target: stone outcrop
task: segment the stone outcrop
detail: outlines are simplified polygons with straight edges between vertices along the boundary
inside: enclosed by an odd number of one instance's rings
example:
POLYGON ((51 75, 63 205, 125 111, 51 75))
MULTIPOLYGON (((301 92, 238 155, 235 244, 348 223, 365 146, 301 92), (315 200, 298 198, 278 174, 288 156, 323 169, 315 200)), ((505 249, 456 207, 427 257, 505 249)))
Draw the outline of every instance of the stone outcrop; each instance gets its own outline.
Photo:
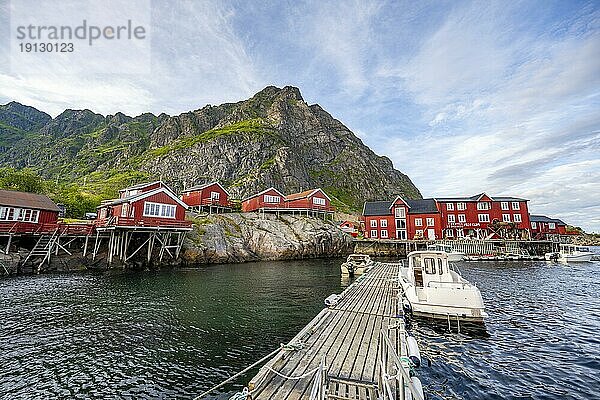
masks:
POLYGON ((339 257, 352 252, 352 238, 340 230, 335 222, 302 216, 282 215, 278 217, 271 214, 260 217, 255 213, 231 213, 194 217, 194 230, 188 234, 182 253, 182 263, 191 265, 206 263, 232 263, 265 260, 278 260, 333 257, 339 257))

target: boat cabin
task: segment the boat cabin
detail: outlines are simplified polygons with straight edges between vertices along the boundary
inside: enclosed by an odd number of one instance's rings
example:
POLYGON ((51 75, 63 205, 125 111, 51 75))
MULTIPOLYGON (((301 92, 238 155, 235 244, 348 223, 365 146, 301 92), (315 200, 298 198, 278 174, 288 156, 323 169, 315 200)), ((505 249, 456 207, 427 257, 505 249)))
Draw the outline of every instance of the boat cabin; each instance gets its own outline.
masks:
POLYGON ((408 258, 409 262, 408 277, 413 280, 415 287, 421 288, 430 286, 430 282, 445 282, 447 283, 459 281, 458 274, 449 267, 447 253, 443 251, 418 251, 409 253, 408 258))
POLYGON ((588 247, 572 245, 570 244, 561 244, 560 247, 560 253, 565 254, 587 253, 591 252, 590 251, 588 247))

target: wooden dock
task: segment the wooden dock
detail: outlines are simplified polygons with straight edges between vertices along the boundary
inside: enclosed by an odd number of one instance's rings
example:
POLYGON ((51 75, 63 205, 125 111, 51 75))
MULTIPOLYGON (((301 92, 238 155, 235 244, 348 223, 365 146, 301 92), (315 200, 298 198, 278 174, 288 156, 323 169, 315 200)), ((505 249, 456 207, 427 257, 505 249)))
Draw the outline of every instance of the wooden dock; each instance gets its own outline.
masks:
MULTIPOLYGON (((323 310, 271 360, 267 363, 249 383, 249 399, 301 399, 411 399, 410 392, 405 396, 405 390, 414 390, 409 377, 410 366, 407 357, 406 335, 401 303, 398 298, 398 286, 399 264, 376 263, 367 273, 361 276, 341 294, 337 303, 323 310)), ((415 394, 414 399, 423 398, 415 394)))

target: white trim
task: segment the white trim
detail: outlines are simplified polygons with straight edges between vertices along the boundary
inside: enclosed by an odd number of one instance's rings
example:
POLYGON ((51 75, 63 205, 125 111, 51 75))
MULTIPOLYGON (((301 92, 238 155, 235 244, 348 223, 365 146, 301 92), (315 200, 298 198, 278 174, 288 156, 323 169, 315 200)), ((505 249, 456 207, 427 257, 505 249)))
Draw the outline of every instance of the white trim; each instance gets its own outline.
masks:
POLYGON ((383 239, 388 238, 388 231, 386 230, 381 230, 380 233, 380 238, 382 238, 383 239))
POLYGON ((250 196, 242 200, 242 201, 246 201, 253 198, 258 197, 259 197, 269 191, 274 190, 283 198, 287 197, 278 190, 273 187, 271 187, 269 188, 258 193, 250 196))
POLYGON ((229 192, 217 181, 216 181, 202 185, 199 185, 195 187, 188 189, 184 190, 181 192, 182 194, 187 193, 204 190, 205 189, 215 184, 219 186, 228 197, 230 196, 229 192))
POLYGON ((159 218, 172 219, 176 219, 177 206, 170 204, 153 202, 145 201, 143 205, 143 217, 159 218), (149 205, 158 206, 159 211, 158 215, 154 214, 150 214, 146 212, 146 207, 149 205), (166 209, 173 209, 173 215, 164 215, 163 212, 166 209))
POLYGON ((513 214, 513 218, 514 222, 518 223, 522 223, 522 218, 521 214, 513 214))
POLYGON ((393 201, 390 206, 389 209, 391 209, 395 204, 398 199, 400 199, 406 206, 406 207, 410 209, 411 208, 409 204, 400 196, 397 196, 393 201))
POLYGON ((477 199, 478 203, 479 202, 481 198, 485 195, 487 197, 493 202, 494 200, 491 196, 487 195, 488 194, 484 192, 482 193, 481 193, 477 199))
MULTIPOLYGON (((179 198, 171 191, 165 187, 160 187, 151 191, 145 192, 133 197, 127 199, 127 202, 132 203, 146 198, 162 192, 166 194, 183 207, 187 210, 189 206, 179 198)), ((118 199, 115 203, 119 204, 124 202, 119 202, 118 199)), ((113 203, 108 205, 115 205, 113 203)))

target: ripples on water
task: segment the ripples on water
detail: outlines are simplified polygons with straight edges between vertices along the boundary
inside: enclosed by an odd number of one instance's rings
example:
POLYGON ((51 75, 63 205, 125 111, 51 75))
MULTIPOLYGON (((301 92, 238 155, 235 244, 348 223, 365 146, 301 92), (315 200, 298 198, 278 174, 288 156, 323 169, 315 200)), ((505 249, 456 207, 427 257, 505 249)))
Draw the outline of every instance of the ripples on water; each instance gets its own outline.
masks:
MULTIPOLYGON (((0 279, 0 397, 5 398, 191 398, 258 359, 295 335, 322 307, 324 297, 340 290, 339 261, 311 261, 212 266, 190 271, 52 275, 0 279)), ((487 324, 489 336, 481 337, 436 332, 422 324, 416 324, 415 330, 425 361, 421 373, 429 399, 591 399, 600 397, 600 341, 596 333, 600 331, 600 262, 568 266, 559 264, 506 262, 502 263, 466 263, 461 265, 462 273, 481 288, 490 317, 487 324)), ((243 382, 227 387, 219 398, 226 398, 237 390, 257 371, 251 371, 243 382)))

